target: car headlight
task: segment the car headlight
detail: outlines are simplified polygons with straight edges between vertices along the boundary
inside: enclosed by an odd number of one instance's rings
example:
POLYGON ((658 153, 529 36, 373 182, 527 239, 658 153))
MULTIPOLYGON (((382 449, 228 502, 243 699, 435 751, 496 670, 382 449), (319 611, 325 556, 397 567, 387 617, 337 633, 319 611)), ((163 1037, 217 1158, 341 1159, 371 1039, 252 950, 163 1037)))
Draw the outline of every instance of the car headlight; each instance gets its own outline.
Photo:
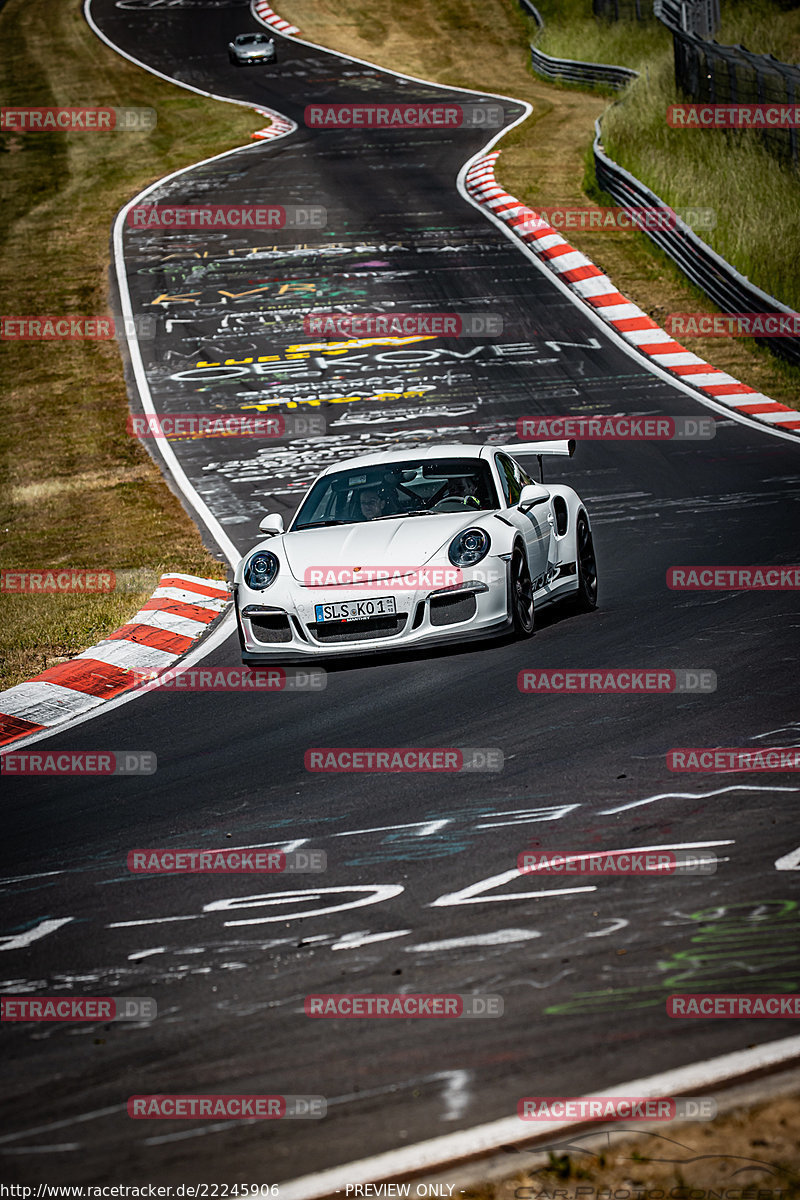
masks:
POLYGON ((265 590, 273 583, 279 572, 279 561, 275 555, 269 551, 258 551, 251 555, 245 566, 243 574, 246 585, 253 590, 265 590))
POLYGON ((450 544, 448 555, 450 562, 457 567, 468 567, 479 563, 487 554, 490 548, 490 538, 486 532, 478 528, 470 528, 457 535, 450 544))

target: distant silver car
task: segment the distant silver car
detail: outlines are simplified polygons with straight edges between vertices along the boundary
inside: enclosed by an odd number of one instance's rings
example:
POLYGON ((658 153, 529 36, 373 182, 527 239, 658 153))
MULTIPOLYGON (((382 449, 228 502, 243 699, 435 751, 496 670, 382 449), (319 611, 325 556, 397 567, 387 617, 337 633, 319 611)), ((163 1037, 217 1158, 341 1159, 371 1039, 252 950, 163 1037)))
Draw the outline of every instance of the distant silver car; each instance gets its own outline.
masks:
POLYGON ((228 48, 230 61, 237 66, 248 65, 266 62, 275 62, 277 58, 275 41, 264 33, 257 32, 237 35, 233 41, 229 43, 228 48))

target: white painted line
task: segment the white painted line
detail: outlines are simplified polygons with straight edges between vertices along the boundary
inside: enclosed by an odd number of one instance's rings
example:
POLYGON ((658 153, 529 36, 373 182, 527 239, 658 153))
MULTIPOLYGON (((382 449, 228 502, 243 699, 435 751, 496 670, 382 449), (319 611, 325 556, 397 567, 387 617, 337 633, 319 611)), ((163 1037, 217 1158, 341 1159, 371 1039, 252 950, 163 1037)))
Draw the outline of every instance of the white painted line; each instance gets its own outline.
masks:
MULTIPOLYGON (((546 1130, 533 1133, 519 1117, 513 1116, 350 1163, 279 1184, 281 1200, 317 1200, 334 1195, 348 1186, 402 1179, 414 1175, 438 1172, 466 1161, 485 1157, 506 1145, 551 1141, 554 1134, 585 1127, 576 1122, 548 1122, 546 1130)), ((744 1074, 781 1065, 800 1056, 800 1035, 741 1051, 737 1051, 705 1061, 611 1087, 599 1086, 594 1094, 614 1096, 636 1095, 646 1097, 688 1094, 729 1083, 744 1074)))
POLYGON ((800 846, 797 849, 777 859, 774 864, 775 868, 780 871, 795 870, 800 869, 800 846))
POLYGON ((422 943, 403 947, 407 953, 420 952, 437 952, 447 950, 480 946, 481 947, 512 944, 541 937, 541 932, 527 929, 503 929, 484 934, 469 935, 432 942, 422 943))
POLYGON ((800 787, 789 786, 757 785, 732 785, 705 792, 673 792, 661 793, 628 803, 624 805, 600 811, 600 815, 612 815, 668 798, 689 799, 699 799, 739 791, 790 792, 800 791, 800 787))
POLYGON ((85 1122, 101 1117, 127 1111, 127 1105, 122 1103, 79 1115, 14 1133, 0 1136, 0 1146, 23 1138, 85 1122))
POLYGON ((34 942, 46 936, 72 921, 72 917, 43 920, 31 928, 19 934, 0 937, 0 951, 9 951, 26 948, 34 942))

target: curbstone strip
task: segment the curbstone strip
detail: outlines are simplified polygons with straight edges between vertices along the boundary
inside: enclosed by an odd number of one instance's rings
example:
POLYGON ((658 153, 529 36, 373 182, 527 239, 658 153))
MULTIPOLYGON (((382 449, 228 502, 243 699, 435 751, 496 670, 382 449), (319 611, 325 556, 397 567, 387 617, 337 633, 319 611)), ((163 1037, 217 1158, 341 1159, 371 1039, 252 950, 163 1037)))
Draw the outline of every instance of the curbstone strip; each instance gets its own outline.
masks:
POLYGON ((557 274, 586 305, 591 307, 631 345, 680 379, 718 402, 771 426, 800 433, 800 412, 777 402, 711 365, 676 341, 642 310, 626 298, 589 258, 576 250, 534 211, 503 190, 496 182, 494 171, 499 152, 495 151, 477 160, 466 174, 466 191, 500 218, 557 274))
POLYGON ((0 745, 61 724, 138 685, 142 674, 169 669, 225 610, 230 601, 226 585, 221 581, 171 573, 162 576, 150 600, 124 625, 110 634, 108 638, 66 662, 57 664, 31 679, 0 693, 0 745))

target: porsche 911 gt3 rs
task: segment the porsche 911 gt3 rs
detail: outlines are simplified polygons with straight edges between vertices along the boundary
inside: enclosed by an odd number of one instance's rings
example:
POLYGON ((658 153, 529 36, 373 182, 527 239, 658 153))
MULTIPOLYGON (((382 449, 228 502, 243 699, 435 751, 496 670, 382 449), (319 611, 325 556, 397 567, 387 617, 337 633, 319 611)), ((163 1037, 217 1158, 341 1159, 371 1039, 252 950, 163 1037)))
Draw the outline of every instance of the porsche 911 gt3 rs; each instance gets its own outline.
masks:
MULTIPOLYGON (((586 612, 597 605, 597 571, 589 513, 571 486, 538 484, 503 447, 452 444, 366 455, 327 468, 313 482, 286 530, 280 514, 266 515, 259 527, 264 537, 238 564, 232 584, 243 663, 289 662, 452 643, 513 632, 521 638, 533 634, 535 610, 561 599, 586 612)), ((526 444, 525 455, 572 455, 576 443, 552 441, 526 444)))

